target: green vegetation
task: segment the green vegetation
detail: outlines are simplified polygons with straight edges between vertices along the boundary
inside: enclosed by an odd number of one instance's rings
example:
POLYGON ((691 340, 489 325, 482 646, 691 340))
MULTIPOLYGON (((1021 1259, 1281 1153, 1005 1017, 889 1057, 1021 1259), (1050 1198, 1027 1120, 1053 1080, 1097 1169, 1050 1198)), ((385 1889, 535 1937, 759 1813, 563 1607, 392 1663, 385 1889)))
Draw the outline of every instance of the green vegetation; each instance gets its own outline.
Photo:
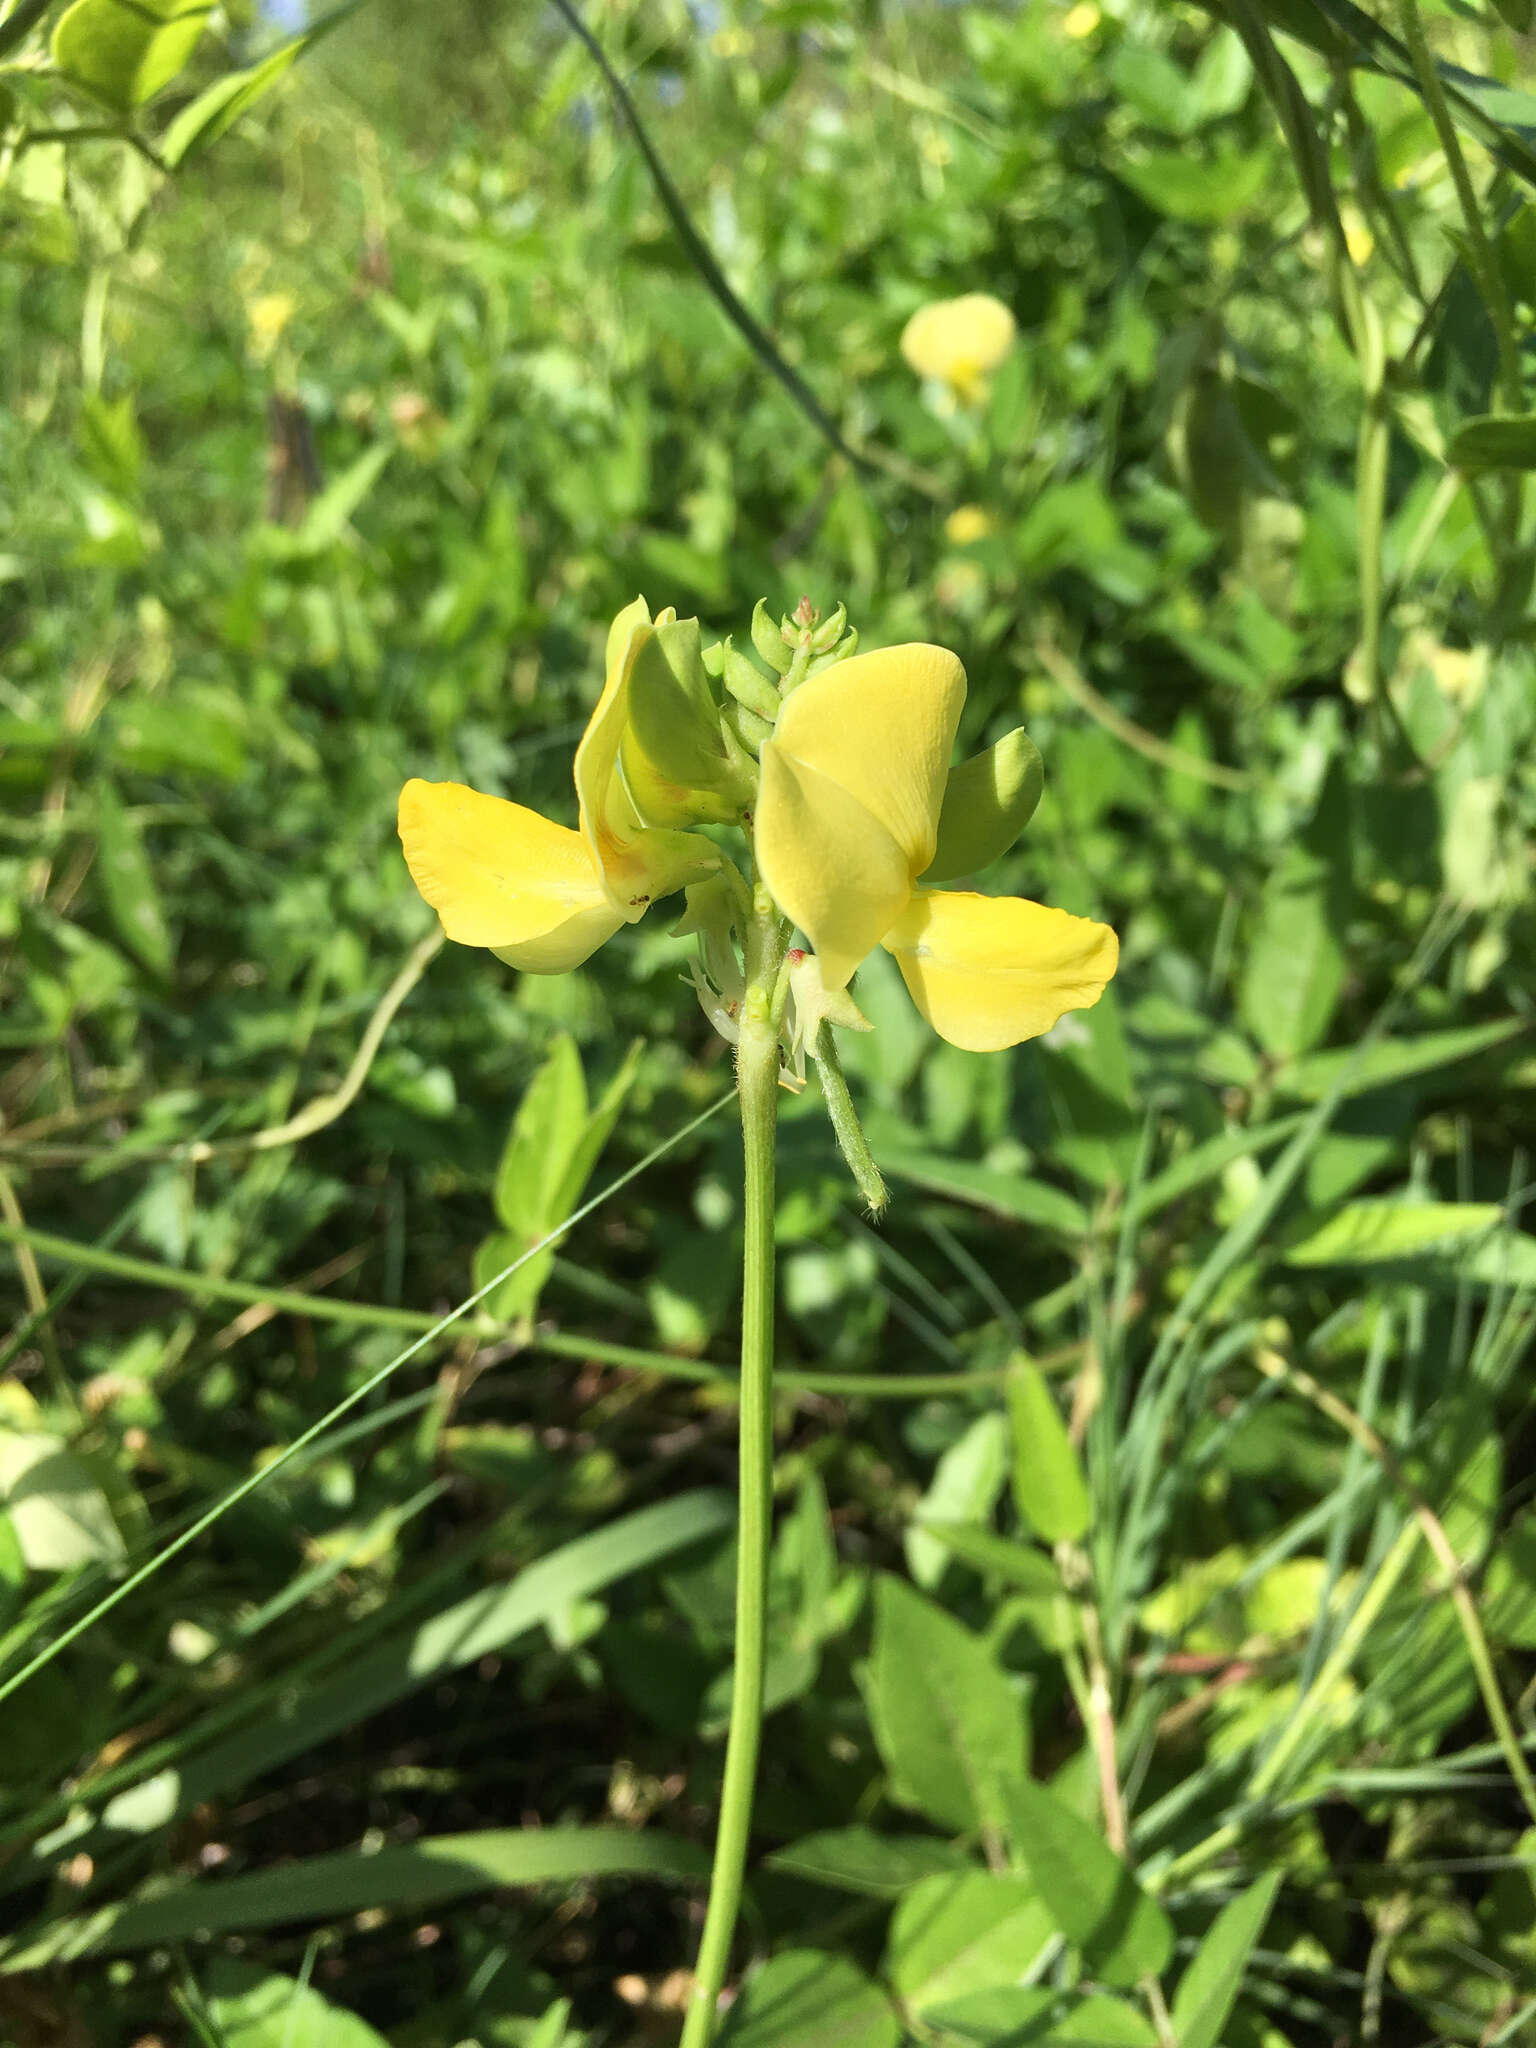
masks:
POLYGON ((438 941, 394 836, 401 783, 451 777, 572 821, 571 753, 600 687, 607 622, 638 593, 740 639, 754 606, 845 605, 866 646, 937 640, 968 669, 962 757, 1024 722, 1047 768, 1039 812, 987 884, 1112 923, 1123 952, 1105 999, 1012 1053, 963 1053, 922 1026, 884 952, 862 969, 843 1063, 892 1202, 868 1222, 812 1083, 779 1104, 776 1491, 763 1758, 727 2048, 1078 2043, 1248 2048, 1536 2039, 1536 1540, 1530 1388, 1536 654, 1532 650, 1536 124, 1529 0, 1251 0, 891 7, 818 0, 534 8, 353 6, 293 42, 238 6, 0 0, 0 1232, 10 1334, 0 1336, 0 2043, 553 2048, 675 2040, 701 1922, 730 1701, 741 1160, 728 1059, 685 983, 693 946, 655 912, 558 979, 438 941), (977 401, 945 406, 901 358, 903 326, 924 303, 982 290, 1013 309, 1020 337, 977 401))

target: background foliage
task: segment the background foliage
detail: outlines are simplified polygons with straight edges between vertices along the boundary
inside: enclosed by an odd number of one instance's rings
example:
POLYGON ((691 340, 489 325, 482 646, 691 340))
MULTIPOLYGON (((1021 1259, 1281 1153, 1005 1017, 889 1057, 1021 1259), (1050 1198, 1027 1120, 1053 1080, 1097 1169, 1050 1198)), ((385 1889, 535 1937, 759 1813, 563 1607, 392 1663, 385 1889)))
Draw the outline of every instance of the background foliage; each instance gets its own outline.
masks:
POLYGON ((568 19, 527 9, 366 7, 307 36, 242 12, 20 0, 0 20, 0 787, 0 1198, 17 1310, 0 1391, 0 1592, 10 1673, 349 1394, 355 1407, 5 1698, 0 2033, 17 2043, 600 2043, 665 2039, 695 1927, 728 1699, 736 1143, 718 1102, 730 1070, 680 982, 688 947, 650 920, 572 977, 520 980, 481 952, 432 949, 392 831, 401 780, 446 775, 570 815, 569 753, 595 695, 605 623, 637 590, 741 636, 754 602, 845 601, 868 643, 941 639, 970 671, 965 752, 1025 717, 1049 764, 1045 802, 998 882, 1116 924, 1124 968, 1104 1003, 1012 1056, 971 1057, 925 1035, 882 954, 859 981, 875 1030, 846 1056, 897 1200, 880 1232, 861 1221, 813 1098, 785 1105, 777 1633, 738 2048, 799 2043, 1517 2041, 1536 2016, 1531 1779, 1536 1583, 1528 1395, 1532 692, 1524 341, 1536 292, 1528 6, 1168 5, 611 5, 589 18, 671 183, 662 186, 568 19), (980 414, 941 415, 897 354, 902 323, 925 300, 979 288, 1009 302, 1023 335, 980 414), (469 1323, 420 1343, 441 1312, 659 1144, 667 1151, 469 1323), (330 1101, 401 967, 387 1024, 344 1115, 330 1101))

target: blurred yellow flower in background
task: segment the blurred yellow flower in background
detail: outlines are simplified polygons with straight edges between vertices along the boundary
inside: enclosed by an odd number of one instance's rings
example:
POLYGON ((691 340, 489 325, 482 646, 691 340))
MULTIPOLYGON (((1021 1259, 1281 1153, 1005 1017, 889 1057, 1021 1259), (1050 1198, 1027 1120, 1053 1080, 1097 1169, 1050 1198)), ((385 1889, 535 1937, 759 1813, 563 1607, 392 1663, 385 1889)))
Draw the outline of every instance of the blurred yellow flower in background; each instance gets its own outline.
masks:
POLYGON ((986 538, 996 531, 996 520, 983 508, 973 504, 959 506, 947 516, 944 528, 946 539, 954 546, 969 546, 986 538))
POLYGON ((1100 26, 1102 18, 1100 8, 1090 0, 1078 0, 1078 4, 1071 6, 1061 22, 1062 33, 1072 40, 1083 40, 1092 35, 1100 26))
POLYGON ((260 362, 269 361, 297 309, 297 301, 293 294, 285 291, 274 291, 256 295, 246 302, 246 314, 252 355, 260 362))
POLYGON ((1017 326, 1009 307, 987 293, 971 293, 949 300, 929 302, 910 317, 903 332, 900 347, 905 360, 920 375, 940 385, 955 404, 977 406, 987 397, 991 376, 1013 347, 1017 326))

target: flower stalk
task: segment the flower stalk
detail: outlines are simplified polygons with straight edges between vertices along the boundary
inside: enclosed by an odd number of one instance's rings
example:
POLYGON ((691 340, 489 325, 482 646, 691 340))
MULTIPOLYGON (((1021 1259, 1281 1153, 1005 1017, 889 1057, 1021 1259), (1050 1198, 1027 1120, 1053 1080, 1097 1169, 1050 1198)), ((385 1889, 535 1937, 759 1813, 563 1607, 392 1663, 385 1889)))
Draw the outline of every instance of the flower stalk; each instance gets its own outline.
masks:
POLYGON ((730 1717, 714 1863, 695 1977, 682 2035, 682 2048, 709 2048, 739 1913, 755 1789, 763 1713, 772 1504, 772 1430, 775 1269, 775 1146, 780 1057, 774 1002, 788 934, 766 892, 756 890, 747 941, 748 982, 737 1050, 737 1080, 744 1153, 744 1242, 739 1404, 739 1498, 735 1652, 730 1717))

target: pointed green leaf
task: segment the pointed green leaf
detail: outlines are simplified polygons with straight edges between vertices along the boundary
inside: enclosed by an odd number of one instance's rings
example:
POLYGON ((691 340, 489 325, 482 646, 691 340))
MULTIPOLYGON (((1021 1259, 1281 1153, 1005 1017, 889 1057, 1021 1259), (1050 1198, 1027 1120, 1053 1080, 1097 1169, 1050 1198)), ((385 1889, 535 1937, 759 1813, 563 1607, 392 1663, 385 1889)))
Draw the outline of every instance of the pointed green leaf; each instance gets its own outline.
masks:
POLYGON ((1130 1987, 1147 1975, 1159 1975, 1173 1952, 1173 1930, 1166 1914, 1094 1829, 1047 1790, 1028 1778, 1015 1778, 1006 1789, 1011 1842, 1061 1933, 1082 1951, 1091 1974, 1110 1985, 1130 1987))
POLYGON ((921 886, 931 887, 980 872, 1010 847, 1032 817, 1043 791, 1044 767, 1038 750, 1021 727, 1007 734, 986 751, 950 771, 942 804, 934 858, 921 879, 921 886))
POLYGON ((1020 1358, 1009 1377, 1008 1394, 1014 1446, 1014 1497, 1020 1515, 1046 1542, 1081 1539, 1090 1525, 1090 1499, 1081 1466, 1051 1389, 1036 1366, 1020 1358))
POLYGON ((867 1826, 857 1825, 815 1833, 772 1853, 765 1860, 768 1866, 804 1881, 863 1896, 893 1901, 925 1877, 968 1867, 969 1859, 962 1847, 933 1835, 880 1833, 867 1826))
POLYGON ((610 1136, 638 1072, 644 1041, 633 1042, 620 1068, 587 1119, 585 1128, 570 1153, 543 1227, 547 1229, 574 1212, 579 1205, 592 1172, 610 1136))
POLYGON ((1281 1872, 1268 1873, 1226 1905, 1217 1916, 1180 1981, 1172 2006, 1172 2019, 1181 2048, 1217 2048, 1240 1990, 1248 1959, 1265 1926, 1281 1883, 1281 1872))
POLYGON ((307 32, 277 49, 256 65, 219 78, 180 110, 167 128, 160 144, 161 159, 173 170, 221 136, 285 74, 302 50, 313 40, 313 33, 307 32))
POLYGON ((876 1585, 874 1647, 868 1672, 871 1718, 876 1740, 890 1775, 890 1797, 952 1828, 970 1830, 1001 1824, 1001 1787, 1010 1776, 1027 1768, 1027 1725, 1020 1697, 983 1640, 898 1578, 882 1576, 876 1585))
POLYGON ((1519 415, 1483 415, 1464 420, 1452 435, 1447 451, 1448 464, 1468 475, 1490 470, 1528 470, 1536 468, 1536 413, 1519 415))
POLYGON ((565 1032, 557 1038, 520 1101, 498 1168, 492 1196, 498 1218, 507 1230, 534 1240, 570 1212, 557 1206, 588 1125, 588 1095, 580 1058, 573 1036, 565 1032))
POLYGON ((943 1454, 903 1541, 913 1580, 926 1591, 935 1588, 945 1573, 951 1550, 940 1537, 926 1532, 926 1521, 982 1524, 990 1519, 1008 1471, 1008 1438, 1003 1415, 994 1410, 981 1416, 943 1454))
POLYGON ((651 1829, 571 1826, 475 1831, 429 1837, 372 1851, 357 1848, 296 1859, 226 1878, 197 1880, 113 1903, 76 1917, 52 1920, 34 1940, 19 1939, 0 1949, 0 1967, 9 1972, 92 1953, 131 1951, 214 1934, 312 1920, 332 1920, 374 1909, 409 1911, 507 1887, 546 1883, 567 1884, 602 1875, 659 1877, 695 1881, 707 1873, 707 1859, 696 1845, 651 1829))
POLYGON ((152 868, 138 826, 110 784, 103 782, 96 789, 97 867, 105 905, 116 932, 130 952, 162 981, 170 978, 173 960, 173 947, 152 868))

